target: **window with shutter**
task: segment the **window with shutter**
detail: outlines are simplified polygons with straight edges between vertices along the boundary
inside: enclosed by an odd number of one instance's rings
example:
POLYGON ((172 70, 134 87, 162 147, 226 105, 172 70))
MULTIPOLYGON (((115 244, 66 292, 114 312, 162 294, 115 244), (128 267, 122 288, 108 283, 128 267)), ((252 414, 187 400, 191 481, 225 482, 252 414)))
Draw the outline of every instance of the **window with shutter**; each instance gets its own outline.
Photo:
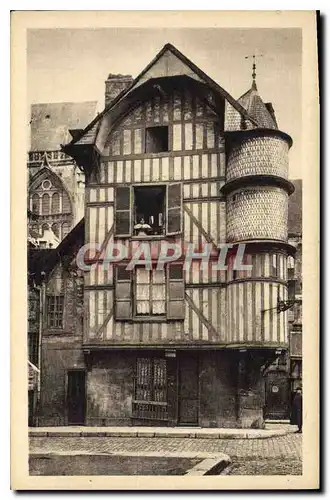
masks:
POLYGON ((169 264, 168 269, 168 297, 167 318, 174 320, 180 320, 184 319, 185 315, 184 285, 183 266, 184 265, 175 263, 176 264, 169 264))
POLYGON ((166 220, 167 233, 168 235, 180 233, 182 230, 182 187, 181 183, 175 183, 173 184, 169 184, 167 190, 167 201, 166 205, 167 209, 167 222, 166 220))
POLYGON ((116 187, 115 206, 115 232, 116 236, 131 236, 131 220, 132 216, 131 195, 131 188, 126 186, 116 187))
POLYGON ((116 268, 115 295, 115 316, 117 320, 128 320, 132 318, 132 293, 131 272, 126 270, 126 265, 117 265, 116 268))

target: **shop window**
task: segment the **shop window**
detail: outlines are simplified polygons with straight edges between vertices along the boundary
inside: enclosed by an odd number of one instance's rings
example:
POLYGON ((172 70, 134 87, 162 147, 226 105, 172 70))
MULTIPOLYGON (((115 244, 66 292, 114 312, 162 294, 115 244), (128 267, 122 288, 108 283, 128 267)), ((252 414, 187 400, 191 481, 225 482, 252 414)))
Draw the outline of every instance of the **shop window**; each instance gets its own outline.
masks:
POLYGON ((168 131, 168 126, 157 126, 155 127, 150 127, 146 128, 145 143, 145 153, 153 153, 166 152, 169 150, 168 131))
POLYGON ((64 297, 61 295, 48 295, 47 298, 47 324, 49 328, 63 328, 63 323, 64 301, 64 297))

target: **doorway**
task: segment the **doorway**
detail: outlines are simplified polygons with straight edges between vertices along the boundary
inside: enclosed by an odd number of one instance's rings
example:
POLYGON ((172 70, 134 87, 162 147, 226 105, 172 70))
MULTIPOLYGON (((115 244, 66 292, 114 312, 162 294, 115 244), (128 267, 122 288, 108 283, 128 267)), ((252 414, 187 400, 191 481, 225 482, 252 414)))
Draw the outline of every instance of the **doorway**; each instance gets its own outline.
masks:
POLYGON ((265 390, 265 418, 277 420, 288 419, 289 415, 289 380, 286 372, 269 372, 266 377, 265 390))
POLYGON ((181 353, 178 359, 178 425, 198 425, 199 409, 199 373, 198 358, 196 355, 189 353, 181 353))
POLYGON ((67 397, 67 416, 69 425, 85 425, 86 396, 86 375, 84 370, 68 370, 67 397))

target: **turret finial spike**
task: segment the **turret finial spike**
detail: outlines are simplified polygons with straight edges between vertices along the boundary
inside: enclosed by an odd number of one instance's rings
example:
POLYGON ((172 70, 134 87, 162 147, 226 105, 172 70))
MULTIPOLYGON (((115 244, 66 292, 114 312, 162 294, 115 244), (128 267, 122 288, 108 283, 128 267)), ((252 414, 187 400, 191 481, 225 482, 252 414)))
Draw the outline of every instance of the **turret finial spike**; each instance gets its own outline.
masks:
POLYGON ((251 58, 253 59, 252 70, 252 89, 257 90, 256 79, 256 57, 263 57, 263 54, 258 55, 252 54, 254 55, 245 56, 245 59, 249 59, 251 58))

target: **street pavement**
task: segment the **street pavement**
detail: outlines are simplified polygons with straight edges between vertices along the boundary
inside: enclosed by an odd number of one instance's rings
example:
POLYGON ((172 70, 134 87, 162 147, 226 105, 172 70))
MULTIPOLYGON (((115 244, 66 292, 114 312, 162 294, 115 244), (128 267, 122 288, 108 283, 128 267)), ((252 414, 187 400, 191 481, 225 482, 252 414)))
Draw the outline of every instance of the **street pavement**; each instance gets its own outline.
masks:
POLYGON ((302 435, 293 433, 283 436, 261 439, 198 439, 166 437, 167 438, 155 437, 149 438, 143 437, 30 437, 30 453, 36 454, 59 453, 70 454, 80 452, 86 454, 95 455, 103 453, 130 452, 154 452, 158 454, 194 452, 225 453, 233 460, 228 472, 231 475, 284 475, 288 474, 297 475, 302 474, 302 435))

